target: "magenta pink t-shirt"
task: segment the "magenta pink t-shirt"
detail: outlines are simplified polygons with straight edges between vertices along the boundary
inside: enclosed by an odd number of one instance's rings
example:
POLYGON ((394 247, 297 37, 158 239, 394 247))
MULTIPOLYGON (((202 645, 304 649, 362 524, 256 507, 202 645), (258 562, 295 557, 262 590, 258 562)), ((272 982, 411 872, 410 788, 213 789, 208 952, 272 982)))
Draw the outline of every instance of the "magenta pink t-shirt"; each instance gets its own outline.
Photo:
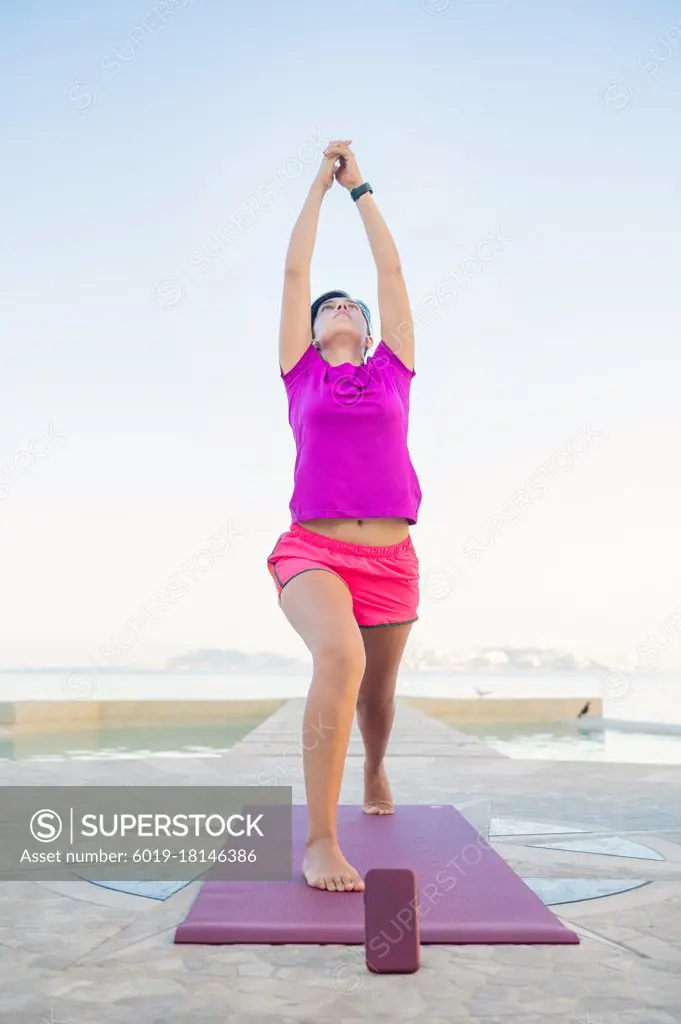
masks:
POLYGON ((294 471, 294 489, 290 504, 293 523, 316 518, 356 518, 405 517, 411 525, 416 523, 422 495, 408 449, 409 399, 411 381, 416 372, 408 368, 382 339, 362 367, 347 363, 329 366, 312 343, 286 375, 279 369, 287 391, 290 424, 295 438, 297 452, 294 471))

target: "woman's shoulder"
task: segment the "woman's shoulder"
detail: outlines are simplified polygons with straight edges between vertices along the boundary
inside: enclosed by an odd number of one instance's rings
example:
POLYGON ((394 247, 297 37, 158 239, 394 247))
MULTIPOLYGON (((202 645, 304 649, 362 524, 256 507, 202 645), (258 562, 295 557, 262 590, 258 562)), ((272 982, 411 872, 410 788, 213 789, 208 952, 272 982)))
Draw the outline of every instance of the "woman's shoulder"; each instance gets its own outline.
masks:
POLYGON ((396 350, 387 344, 384 339, 381 339, 378 344, 373 354, 369 357, 372 361, 374 366, 379 369, 393 369, 409 379, 412 379, 415 375, 415 370, 408 367, 403 363, 396 350))
POLYGON ((314 344, 310 343, 298 359, 295 364, 286 371, 284 371, 280 363, 280 376, 284 383, 287 387, 296 381, 301 374, 311 365, 313 365, 321 358, 314 344))

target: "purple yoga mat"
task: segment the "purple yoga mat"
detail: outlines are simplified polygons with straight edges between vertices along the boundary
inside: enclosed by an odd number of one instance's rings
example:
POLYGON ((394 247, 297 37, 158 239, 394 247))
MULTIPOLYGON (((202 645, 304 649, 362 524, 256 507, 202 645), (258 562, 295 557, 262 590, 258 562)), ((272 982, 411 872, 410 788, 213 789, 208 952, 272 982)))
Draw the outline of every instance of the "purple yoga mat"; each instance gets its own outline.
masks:
MULTIPOLYGON (((415 871, 418 891, 420 939, 422 944, 579 944, 579 936, 564 926, 452 805, 397 806, 394 815, 367 816, 358 805, 338 807, 339 842, 347 859, 364 876, 370 867, 406 867, 415 871)), ((305 805, 293 805, 292 838, 294 876, 292 881, 262 882, 205 881, 184 922, 176 930, 174 943, 230 944, 237 943, 282 944, 364 944, 364 900, 362 892, 328 892, 310 888, 299 873, 306 836, 307 812, 305 805)))

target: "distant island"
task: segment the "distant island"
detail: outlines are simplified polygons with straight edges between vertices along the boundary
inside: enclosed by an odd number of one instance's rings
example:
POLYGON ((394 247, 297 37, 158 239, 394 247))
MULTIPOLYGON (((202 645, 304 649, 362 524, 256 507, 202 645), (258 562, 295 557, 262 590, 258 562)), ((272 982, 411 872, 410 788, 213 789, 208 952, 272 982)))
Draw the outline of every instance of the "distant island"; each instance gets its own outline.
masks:
MULTIPOLYGON (((601 674, 614 668, 593 659, 555 650, 536 647, 486 647, 464 654, 412 645, 407 648, 402 664, 402 670, 411 673, 478 675, 545 674, 601 674)), ((164 665, 148 666, 141 665, 111 666, 102 660, 100 668, 110 674, 151 673, 167 673, 301 676, 309 674, 311 662, 266 651, 249 653, 233 649, 201 648, 168 659, 164 665)), ((94 658, 92 664, 84 666, 24 666, 12 669, 0 669, 3 672, 53 672, 78 671, 93 672, 94 658)))
POLYGON ((478 673, 500 675, 519 672, 548 674, 559 673, 576 673, 593 674, 606 672, 612 667, 593 659, 551 649, 544 649, 537 647, 494 647, 490 646, 465 654, 429 649, 406 652, 403 665, 413 671, 442 672, 449 674, 459 673, 469 675, 478 673))
MULTIPOLYGON (((553 650, 544 650, 536 647, 510 648, 485 647, 473 653, 464 655, 432 649, 414 647, 406 650, 402 663, 403 671, 451 674, 500 674, 520 672, 563 673, 601 673, 610 667, 591 659, 553 650)), ((300 674, 310 670, 307 662, 270 653, 247 654, 234 650, 199 649, 169 660, 166 667, 168 671, 211 672, 215 673, 300 674)))
POLYGON ((269 675, 302 675, 310 668, 307 662, 269 652, 247 653, 233 649, 199 649, 169 659, 166 665, 166 671, 198 672, 269 675))

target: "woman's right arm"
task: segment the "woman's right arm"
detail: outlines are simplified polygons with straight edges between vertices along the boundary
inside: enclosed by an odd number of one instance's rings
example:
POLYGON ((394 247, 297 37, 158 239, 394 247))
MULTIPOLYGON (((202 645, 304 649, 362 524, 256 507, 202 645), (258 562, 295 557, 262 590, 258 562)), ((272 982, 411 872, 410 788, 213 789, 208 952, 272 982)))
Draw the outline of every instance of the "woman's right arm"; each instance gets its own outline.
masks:
POLYGON ((327 151, 330 155, 323 158, 318 174, 311 185, 308 195, 292 232, 286 257, 280 325, 279 350, 279 364, 284 374, 294 367, 312 342, 310 317, 311 299, 310 271, 322 201, 334 180, 333 173, 337 158, 330 146, 327 151))

